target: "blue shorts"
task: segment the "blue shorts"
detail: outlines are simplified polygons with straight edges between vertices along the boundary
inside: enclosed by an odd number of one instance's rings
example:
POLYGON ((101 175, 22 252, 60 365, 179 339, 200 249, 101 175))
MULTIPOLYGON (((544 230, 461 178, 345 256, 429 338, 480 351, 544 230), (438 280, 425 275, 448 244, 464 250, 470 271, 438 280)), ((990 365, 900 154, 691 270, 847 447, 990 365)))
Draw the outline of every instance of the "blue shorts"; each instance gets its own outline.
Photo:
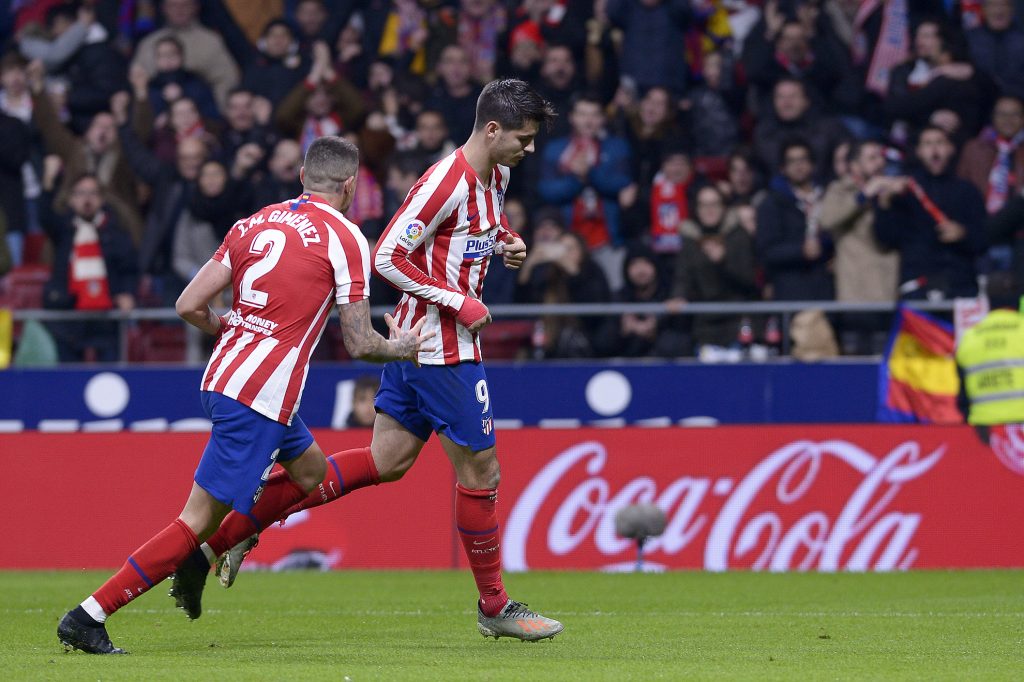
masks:
POLYGON ((286 462, 297 458, 314 442, 314 438, 297 414, 289 426, 270 419, 233 399, 216 392, 202 391, 201 396, 202 404, 212 423, 212 432, 194 477, 196 483, 218 500, 233 507, 236 511, 248 515, 259 496, 275 462, 286 462))
POLYGON ((377 411, 389 415, 421 440, 426 441, 432 431, 443 434, 459 445, 468 446, 475 453, 495 446, 492 409, 484 369, 481 363, 464 362, 456 365, 426 365, 418 367, 406 360, 385 365, 375 403, 377 411))

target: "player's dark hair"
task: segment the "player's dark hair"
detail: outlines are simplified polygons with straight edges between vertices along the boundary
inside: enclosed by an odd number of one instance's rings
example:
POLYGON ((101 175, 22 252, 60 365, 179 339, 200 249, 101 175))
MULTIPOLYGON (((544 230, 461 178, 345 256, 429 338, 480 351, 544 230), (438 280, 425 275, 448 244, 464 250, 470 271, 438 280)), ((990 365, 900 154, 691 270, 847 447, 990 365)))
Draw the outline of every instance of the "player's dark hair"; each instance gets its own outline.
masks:
POLYGON ((522 80, 508 78, 493 81, 485 85, 477 101, 474 130, 481 130, 489 121, 495 121, 503 128, 512 130, 521 128, 528 122, 535 122, 549 127, 557 115, 552 105, 522 80))
POLYGON ((324 136, 313 141, 306 153, 303 165, 305 172, 304 186, 308 189, 336 193, 339 184, 356 174, 358 167, 359 154, 356 145, 340 137, 324 136))

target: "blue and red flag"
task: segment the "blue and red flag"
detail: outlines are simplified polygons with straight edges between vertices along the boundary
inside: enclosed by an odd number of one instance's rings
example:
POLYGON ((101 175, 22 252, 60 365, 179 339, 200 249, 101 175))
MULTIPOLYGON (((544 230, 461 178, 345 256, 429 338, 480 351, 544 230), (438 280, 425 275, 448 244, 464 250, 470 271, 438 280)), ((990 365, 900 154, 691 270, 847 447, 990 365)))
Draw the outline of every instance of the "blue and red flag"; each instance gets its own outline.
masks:
POLYGON ((955 345, 952 325, 926 314, 901 305, 897 310, 889 343, 880 365, 878 420, 884 422, 963 423, 963 417, 957 405, 960 383, 954 355, 955 345))

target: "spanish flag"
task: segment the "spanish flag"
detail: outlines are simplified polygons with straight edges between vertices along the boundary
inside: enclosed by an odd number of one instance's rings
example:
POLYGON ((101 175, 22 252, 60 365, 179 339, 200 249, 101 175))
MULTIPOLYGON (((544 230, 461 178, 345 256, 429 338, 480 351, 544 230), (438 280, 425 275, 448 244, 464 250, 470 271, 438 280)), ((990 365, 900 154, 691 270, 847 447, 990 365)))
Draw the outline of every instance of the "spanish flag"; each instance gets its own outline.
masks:
POLYGON ((884 422, 963 423, 963 417, 957 406, 960 384, 954 357, 954 337, 951 325, 926 314, 900 305, 897 311, 888 347, 880 365, 878 420, 884 422))

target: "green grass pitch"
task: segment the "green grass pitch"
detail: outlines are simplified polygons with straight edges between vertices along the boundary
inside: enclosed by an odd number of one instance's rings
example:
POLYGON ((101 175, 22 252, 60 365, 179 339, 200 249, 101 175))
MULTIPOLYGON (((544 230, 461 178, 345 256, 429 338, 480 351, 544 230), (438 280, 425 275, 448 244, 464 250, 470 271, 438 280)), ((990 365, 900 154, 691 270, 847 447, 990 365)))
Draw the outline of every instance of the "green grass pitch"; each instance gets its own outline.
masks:
POLYGON ((202 619, 190 623, 173 605, 164 582, 107 622, 114 643, 131 651, 131 656, 103 657, 64 652, 54 636, 57 619, 105 578, 106 573, 0 572, 0 670, 4 680, 320 680, 823 680, 1024 680, 1024 573, 1008 571, 871 574, 782 574, 673 572, 664 574, 534 573, 507 576, 510 593, 565 623, 566 630, 554 640, 535 643, 485 639, 475 631, 474 589, 469 572, 341 572, 244 573, 231 590, 223 590, 210 578, 202 619))

